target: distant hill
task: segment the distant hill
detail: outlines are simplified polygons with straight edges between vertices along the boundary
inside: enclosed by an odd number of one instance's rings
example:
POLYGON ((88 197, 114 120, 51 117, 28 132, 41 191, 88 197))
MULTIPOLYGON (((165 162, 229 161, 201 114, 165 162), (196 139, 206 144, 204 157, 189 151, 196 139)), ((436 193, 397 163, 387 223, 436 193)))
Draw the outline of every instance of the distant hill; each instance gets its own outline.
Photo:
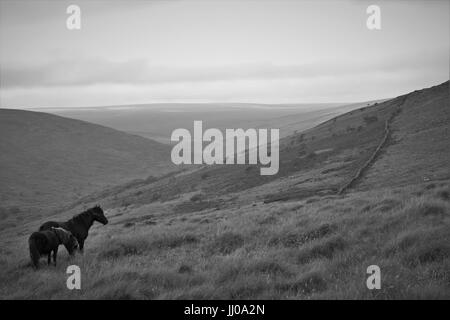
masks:
POLYGON ((0 195, 2 212, 23 210, 28 207, 37 208, 52 208, 108 186, 120 184, 133 179, 163 174, 172 168, 170 160, 170 147, 154 141, 98 125, 44 113, 18 110, 0 109, 0 195))
MULTIPOLYGON (((123 203, 148 203, 158 200, 164 201, 175 198, 184 193, 200 192, 210 197, 220 197, 228 193, 243 196, 242 190, 246 190, 245 197, 253 194, 257 198, 269 201, 337 194, 342 187, 349 183, 366 163, 370 162, 361 178, 353 183, 351 189, 371 189, 384 186, 404 185, 449 178, 448 160, 450 156, 449 133, 449 82, 440 85, 407 94, 379 103, 372 103, 333 118, 305 131, 301 131, 280 140, 280 165, 279 174, 272 176, 261 176, 257 165, 206 166, 189 174, 184 174, 132 188, 127 192, 115 196, 112 205, 119 205, 123 203), (387 120, 391 130, 383 146, 373 159, 374 153, 385 137, 387 120)), ((211 201, 205 206, 215 206, 217 202, 211 201)))
POLYGON ((358 103, 349 104, 339 103, 279 104, 275 105, 267 104, 233 103, 170 103, 114 106, 71 108, 47 108, 38 110, 70 118, 82 120, 102 125, 126 132, 142 136, 163 143, 170 144, 170 136, 173 130, 179 128, 185 128, 192 129, 194 120, 202 120, 205 128, 217 128, 221 130, 228 128, 279 128, 282 138, 295 132, 311 128, 320 123, 350 110, 371 104, 376 101, 358 103))

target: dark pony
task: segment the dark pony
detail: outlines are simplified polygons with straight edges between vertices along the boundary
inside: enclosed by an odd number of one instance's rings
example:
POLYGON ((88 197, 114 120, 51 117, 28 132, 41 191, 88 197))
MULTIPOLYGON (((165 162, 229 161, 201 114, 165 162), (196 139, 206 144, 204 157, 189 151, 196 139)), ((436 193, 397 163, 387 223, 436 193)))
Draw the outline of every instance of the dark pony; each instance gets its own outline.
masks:
POLYGON ((53 251, 53 259, 55 267, 56 265, 56 261, 59 244, 63 244, 66 248, 70 255, 75 251, 78 246, 78 243, 75 237, 69 232, 61 228, 51 228, 47 230, 32 233, 28 240, 29 246, 30 255, 33 266, 37 269, 39 266, 39 260, 42 255, 48 255, 48 266, 51 262, 51 255, 53 251))
POLYGON ((108 221, 104 214, 104 213, 100 206, 98 205, 74 216, 69 220, 65 222, 60 222, 50 221, 45 223, 40 226, 39 231, 47 230, 53 227, 60 227, 68 231, 73 234, 76 238, 79 244, 79 248, 82 253, 84 246, 84 242, 88 235, 88 231, 95 221, 97 221, 105 225, 109 222, 108 221))

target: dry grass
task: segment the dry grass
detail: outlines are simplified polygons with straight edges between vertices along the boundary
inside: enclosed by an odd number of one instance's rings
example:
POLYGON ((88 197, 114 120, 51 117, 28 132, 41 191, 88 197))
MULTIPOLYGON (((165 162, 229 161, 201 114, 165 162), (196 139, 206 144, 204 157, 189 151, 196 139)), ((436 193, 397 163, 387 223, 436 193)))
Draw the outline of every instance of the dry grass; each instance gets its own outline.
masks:
POLYGON ((170 224, 166 223, 171 217, 163 217, 155 224, 138 224, 124 230, 121 223, 96 228, 88 240, 86 253, 71 259, 62 250, 57 268, 45 266, 36 272, 29 267, 27 248, 23 245, 16 249, 2 248, 0 297, 5 298, 32 299, 93 299, 299 299, 337 299, 405 299, 450 298, 450 203, 447 197, 449 185, 441 182, 434 189, 420 186, 350 194, 339 198, 331 197, 313 202, 305 200, 254 206, 246 205, 229 209, 191 213, 186 218, 170 224), (68 264, 78 264, 82 271, 82 291, 68 291, 65 286, 66 278, 65 269, 68 264), (382 271, 382 290, 370 291, 365 286, 366 268, 373 263, 379 265, 382 271))

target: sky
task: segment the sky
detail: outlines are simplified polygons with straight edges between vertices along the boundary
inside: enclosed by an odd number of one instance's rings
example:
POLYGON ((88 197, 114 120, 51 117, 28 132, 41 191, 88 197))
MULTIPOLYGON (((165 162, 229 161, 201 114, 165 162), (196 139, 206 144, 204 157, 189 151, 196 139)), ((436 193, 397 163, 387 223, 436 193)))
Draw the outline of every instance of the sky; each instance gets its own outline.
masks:
POLYGON ((344 1, 285 1, 227 0, 191 1, 187 0, 87 1, 14 1, 0 0, 0 108, 68 107, 185 102, 317 103, 336 102, 354 102, 393 97, 449 80, 449 0, 428 1, 344 1), (67 8, 72 3, 81 8, 81 30, 70 30, 66 28, 67 8), (381 8, 381 30, 368 30, 366 8, 373 3, 381 8))

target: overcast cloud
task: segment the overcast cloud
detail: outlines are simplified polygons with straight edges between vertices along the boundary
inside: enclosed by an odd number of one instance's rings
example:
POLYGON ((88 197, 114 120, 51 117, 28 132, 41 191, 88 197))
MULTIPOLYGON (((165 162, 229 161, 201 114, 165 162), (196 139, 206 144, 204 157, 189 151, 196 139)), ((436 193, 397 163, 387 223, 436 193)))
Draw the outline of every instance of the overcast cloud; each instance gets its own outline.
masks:
POLYGON ((382 31, 368 31, 365 25, 367 2, 343 1, 270 1, 214 2, 172 1, 101 2, 78 2, 82 10, 82 31, 68 31, 65 27, 67 2, 18 2, 0 1, 0 106, 10 108, 49 106, 64 107, 162 102, 226 102, 233 101, 271 103, 316 102, 349 102, 389 97, 446 81, 449 73, 449 1, 415 1, 413 5, 404 1, 379 2, 382 12, 382 31))

